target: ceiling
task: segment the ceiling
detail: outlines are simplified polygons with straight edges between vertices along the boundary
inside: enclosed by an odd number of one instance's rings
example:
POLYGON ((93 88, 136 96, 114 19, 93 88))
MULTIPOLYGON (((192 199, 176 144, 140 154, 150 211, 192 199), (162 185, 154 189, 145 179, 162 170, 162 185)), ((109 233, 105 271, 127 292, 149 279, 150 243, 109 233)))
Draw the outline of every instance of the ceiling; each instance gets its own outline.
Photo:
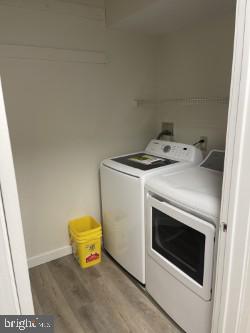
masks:
POLYGON ((182 28, 193 23, 216 17, 224 13, 235 10, 235 0, 132 0, 106 0, 107 25, 114 28, 130 31, 140 32, 155 35, 165 34, 182 28))

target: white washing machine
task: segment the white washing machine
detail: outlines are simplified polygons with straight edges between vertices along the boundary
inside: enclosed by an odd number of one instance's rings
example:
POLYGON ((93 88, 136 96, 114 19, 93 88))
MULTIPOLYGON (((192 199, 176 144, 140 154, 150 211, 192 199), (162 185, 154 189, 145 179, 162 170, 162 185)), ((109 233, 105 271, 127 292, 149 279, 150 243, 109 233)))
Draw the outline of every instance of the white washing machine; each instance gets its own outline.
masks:
POLYGON ((170 316, 188 333, 210 333, 211 329, 213 278, 216 248, 216 232, 219 221, 223 172, 224 152, 215 150, 210 152, 207 158, 198 166, 168 174, 169 173, 158 175, 147 180, 145 187, 146 212, 146 288, 149 293, 170 316))
POLYGON ((144 182, 155 174, 168 173, 187 168, 199 163, 203 157, 200 150, 193 146, 179 143, 156 140, 151 140, 144 152, 139 152, 132 154, 106 159, 101 164, 100 172, 101 178, 101 190, 102 210, 104 247, 109 254, 128 272, 140 282, 145 285, 145 237, 144 214, 144 182))

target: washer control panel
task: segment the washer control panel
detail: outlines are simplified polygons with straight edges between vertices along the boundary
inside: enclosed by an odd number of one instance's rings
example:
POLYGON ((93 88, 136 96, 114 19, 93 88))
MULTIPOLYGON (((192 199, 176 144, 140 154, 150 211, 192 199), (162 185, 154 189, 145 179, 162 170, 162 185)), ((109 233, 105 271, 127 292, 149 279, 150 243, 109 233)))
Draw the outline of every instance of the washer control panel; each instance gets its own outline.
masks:
POLYGON ((197 163, 202 160, 202 154, 200 150, 194 146, 192 145, 185 144, 173 142, 170 142, 162 140, 151 140, 146 149, 146 152, 151 154, 154 155, 163 157, 169 159, 179 161, 183 161, 197 163))

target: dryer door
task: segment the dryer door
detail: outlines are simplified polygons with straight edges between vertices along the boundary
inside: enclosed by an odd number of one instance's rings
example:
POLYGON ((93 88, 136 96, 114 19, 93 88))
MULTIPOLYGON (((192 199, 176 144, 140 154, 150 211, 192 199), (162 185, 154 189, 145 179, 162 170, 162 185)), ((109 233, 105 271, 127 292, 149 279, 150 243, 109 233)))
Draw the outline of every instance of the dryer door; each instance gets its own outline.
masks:
POLYGON ((204 221, 171 205, 160 199, 148 195, 147 202, 147 250, 149 255, 160 265, 172 275, 205 300, 211 300, 211 295, 213 258, 214 245, 215 227, 211 224, 204 221))

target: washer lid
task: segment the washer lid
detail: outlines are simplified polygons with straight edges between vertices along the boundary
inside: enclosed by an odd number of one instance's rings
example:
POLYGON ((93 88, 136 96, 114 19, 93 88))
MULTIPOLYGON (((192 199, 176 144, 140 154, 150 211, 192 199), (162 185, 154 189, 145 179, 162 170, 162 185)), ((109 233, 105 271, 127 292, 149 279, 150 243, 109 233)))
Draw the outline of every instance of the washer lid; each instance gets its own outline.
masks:
POLYGON ((167 175, 167 174, 156 176, 148 180, 146 184, 147 188, 186 210, 192 212, 193 214, 215 223, 219 221, 221 197, 223 173, 202 167, 194 167, 178 172, 167 175))
POLYGON ((149 170, 172 164, 179 162, 177 161, 168 159, 161 157, 156 156, 149 154, 143 152, 143 153, 130 154, 130 155, 119 157, 113 158, 112 160, 125 165, 142 170, 146 171, 149 170))

